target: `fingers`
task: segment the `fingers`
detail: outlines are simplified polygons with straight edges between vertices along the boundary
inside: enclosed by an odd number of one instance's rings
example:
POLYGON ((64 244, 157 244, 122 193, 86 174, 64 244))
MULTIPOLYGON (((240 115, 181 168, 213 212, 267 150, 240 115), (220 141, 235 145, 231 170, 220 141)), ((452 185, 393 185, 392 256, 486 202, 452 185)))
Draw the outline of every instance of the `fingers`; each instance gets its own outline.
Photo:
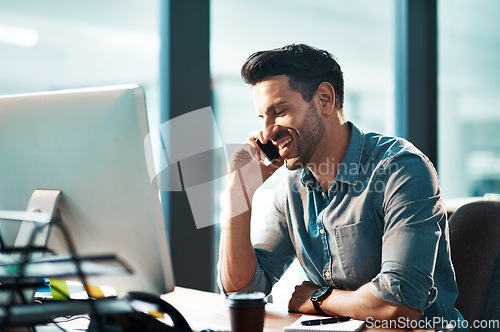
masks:
MULTIPOLYGON (((265 139, 262 131, 254 131, 249 134, 249 136, 247 140, 246 140, 244 144, 248 146, 246 146, 246 151, 251 154, 254 159, 258 161, 263 161, 267 158, 261 148, 257 142, 258 141, 264 145, 270 141, 266 139, 265 139)), ((283 163, 283 161, 275 163, 278 167, 279 168, 283 163)))
POLYGON ((258 144, 256 142, 257 139, 261 140, 262 138, 262 132, 260 131, 255 131, 250 133, 248 138, 245 142, 243 146, 243 150, 247 151, 255 160, 260 161, 262 160, 262 158, 258 144))
POLYGON ((239 149, 234 152, 231 158, 230 163, 230 170, 231 172, 239 170, 253 160, 257 158, 258 151, 253 147, 249 144, 246 143, 239 148, 239 149))
POLYGON ((255 131, 250 133, 245 143, 236 150, 232 155, 229 167, 230 173, 239 170, 243 170, 243 172, 245 183, 251 183, 255 186, 259 186, 269 178, 277 169, 283 165, 284 159, 280 157, 272 162, 267 164, 266 158, 261 151, 261 150, 256 142, 257 139, 267 142, 264 138, 262 131, 255 131))
POLYGON ((300 284, 303 286, 307 286, 316 288, 320 288, 321 287, 312 282, 307 280, 304 281, 300 284))
POLYGON ((254 139, 252 140, 254 141, 258 139, 261 143, 266 144, 268 140, 264 138, 263 131, 254 131, 250 133, 250 138, 254 139))
POLYGON ((242 150, 247 152, 252 158, 256 160, 260 160, 259 152, 258 147, 254 146, 251 142, 245 142, 242 147, 242 150))
POLYGON ((293 292, 288 304, 289 312, 313 313, 317 313, 311 301, 310 300, 311 296, 314 292, 319 286, 309 281, 305 281, 300 285, 296 285, 293 292))

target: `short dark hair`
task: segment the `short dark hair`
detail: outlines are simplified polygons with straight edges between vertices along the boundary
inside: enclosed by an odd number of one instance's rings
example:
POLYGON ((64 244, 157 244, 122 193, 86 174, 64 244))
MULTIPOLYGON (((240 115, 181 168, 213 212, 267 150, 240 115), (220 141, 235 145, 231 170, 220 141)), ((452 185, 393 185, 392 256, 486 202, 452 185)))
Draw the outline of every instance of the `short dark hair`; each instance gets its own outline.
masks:
POLYGON ((320 84, 324 82, 330 83, 333 87, 335 91, 335 107, 342 109, 344 96, 344 89, 343 74, 340 66, 331 53, 305 44, 292 44, 270 50, 256 52, 249 57, 242 66, 241 73, 242 78, 247 84, 254 85, 262 81, 269 76, 285 75, 289 77, 289 83, 291 88, 301 94, 305 101, 310 102, 314 94, 320 84))

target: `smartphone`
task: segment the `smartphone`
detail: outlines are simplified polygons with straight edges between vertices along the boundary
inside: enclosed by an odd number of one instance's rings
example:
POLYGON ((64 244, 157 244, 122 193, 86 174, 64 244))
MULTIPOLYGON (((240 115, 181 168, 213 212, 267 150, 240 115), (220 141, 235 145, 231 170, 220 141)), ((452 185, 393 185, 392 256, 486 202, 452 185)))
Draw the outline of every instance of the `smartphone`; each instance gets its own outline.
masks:
POLYGON ((271 162, 279 158, 279 151, 277 147, 273 144, 271 140, 270 140, 265 144, 261 143, 257 138, 256 142, 263 153, 270 162, 271 162))

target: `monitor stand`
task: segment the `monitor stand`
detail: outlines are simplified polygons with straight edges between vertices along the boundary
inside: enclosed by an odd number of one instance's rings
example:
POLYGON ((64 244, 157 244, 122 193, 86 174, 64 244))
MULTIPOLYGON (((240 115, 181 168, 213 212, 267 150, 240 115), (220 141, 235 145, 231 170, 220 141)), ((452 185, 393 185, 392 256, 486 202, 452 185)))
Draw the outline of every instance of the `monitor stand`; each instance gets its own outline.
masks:
POLYGON ((33 216, 40 215, 42 221, 24 220, 21 225, 14 246, 17 248, 26 246, 30 244, 34 246, 41 247, 46 246, 49 234, 50 227, 41 227, 52 221, 56 214, 57 207, 61 192, 60 190, 56 190, 37 189, 33 193, 28 204, 27 210, 28 214, 33 216), (35 239, 31 239, 37 227, 40 227, 35 239))
MULTIPOLYGON (((1 259, 7 259, 12 260, 17 259, 21 259, 22 252, 22 248, 29 246, 33 248, 45 248, 48 240, 50 229, 50 223, 56 215, 57 207, 61 192, 60 190, 46 190, 38 189, 33 192, 25 212, 7 211, 0 211, 0 218, 20 221, 21 223, 13 247, 15 251, 10 252, 6 249, 6 257, 1 259)), ((15 292, 13 296, 12 291, 0 292, 0 304, 8 302, 13 303, 20 303, 31 302, 35 294, 36 287, 31 288, 29 287, 23 289, 21 293, 15 292)), ((30 253, 30 258, 37 258, 42 257, 43 253, 39 251, 30 253)), ((36 284, 37 280, 33 280, 33 284, 36 284)))

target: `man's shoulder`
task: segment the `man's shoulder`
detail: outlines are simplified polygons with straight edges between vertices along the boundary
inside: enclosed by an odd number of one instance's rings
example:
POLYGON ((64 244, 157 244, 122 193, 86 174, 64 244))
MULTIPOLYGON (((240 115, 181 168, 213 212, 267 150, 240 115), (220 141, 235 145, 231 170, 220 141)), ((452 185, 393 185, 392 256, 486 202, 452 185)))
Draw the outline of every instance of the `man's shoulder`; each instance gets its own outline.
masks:
POLYGON ((373 174, 377 174, 376 181, 395 181, 399 183, 403 183, 412 179, 418 179, 419 186, 423 188, 427 186, 434 191, 439 187, 439 182, 437 172, 433 164, 427 156, 410 142, 403 138, 391 136, 386 136, 374 133, 367 133, 365 136, 366 155, 364 157, 365 163, 362 167, 366 168, 371 167, 373 174))
POLYGON ((387 162, 402 158, 412 158, 428 160, 424 153, 407 140, 400 137, 383 135, 378 133, 370 132, 365 134, 364 135, 364 145, 363 154, 365 158, 369 158, 375 161, 375 160, 387 162))

